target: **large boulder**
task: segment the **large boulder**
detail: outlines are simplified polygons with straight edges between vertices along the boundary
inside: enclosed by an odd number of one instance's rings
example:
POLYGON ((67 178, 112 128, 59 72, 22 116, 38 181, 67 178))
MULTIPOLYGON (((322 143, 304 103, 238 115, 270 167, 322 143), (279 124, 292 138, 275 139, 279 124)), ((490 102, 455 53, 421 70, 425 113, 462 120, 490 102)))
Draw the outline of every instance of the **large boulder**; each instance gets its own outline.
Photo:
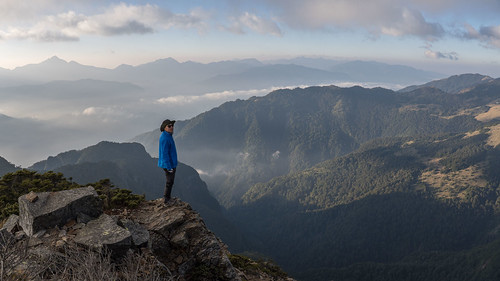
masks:
POLYGON ((115 257, 123 256, 133 245, 131 232, 123 227, 119 226, 115 220, 110 216, 106 214, 102 214, 100 217, 87 223, 76 235, 73 242, 95 250, 100 251, 105 248, 111 251, 115 257))
POLYGON ((69 220, 78 219, 78 220, 99 217, 103 212, 102 202, 92 186, 56 192, 31 193, 22 196, 18 198, 19 208, 19 224, 28 236, 32 236, 39 231, 66 224, 69 220))

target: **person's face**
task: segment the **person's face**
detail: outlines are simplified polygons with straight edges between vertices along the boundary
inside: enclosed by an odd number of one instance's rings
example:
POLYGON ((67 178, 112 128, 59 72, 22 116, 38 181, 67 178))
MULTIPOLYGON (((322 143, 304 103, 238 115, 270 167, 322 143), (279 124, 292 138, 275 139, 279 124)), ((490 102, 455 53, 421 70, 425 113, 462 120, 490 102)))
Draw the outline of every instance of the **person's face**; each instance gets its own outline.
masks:
POLYGON ((165 131, 172 134, 174 129, 174 125, 172 124, 170 124, 165 127, 165 131))

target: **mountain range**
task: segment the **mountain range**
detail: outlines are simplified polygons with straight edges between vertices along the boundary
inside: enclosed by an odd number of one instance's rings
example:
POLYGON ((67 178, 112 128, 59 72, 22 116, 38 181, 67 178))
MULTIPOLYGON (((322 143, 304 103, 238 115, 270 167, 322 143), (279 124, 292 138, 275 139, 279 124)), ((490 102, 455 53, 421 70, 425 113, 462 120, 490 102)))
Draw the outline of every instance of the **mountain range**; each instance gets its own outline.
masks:
MULTIPOLYGON (((400 65, 393 65, 371 61, 339 61, 319 58, 315 59, 301 58, 286 60, 263 62, 253 59, 214 62, 205 64, 191 61, 179 62, 172 58, 160 59, 156 61, 135 66, 127 65, 121 65, 112 69, 83 65, 73 61, 68 62, 55 56, 40 63, 26 65, 10 70, 3 69, 0 73, 0 81, 11 82, 1 84, 7 86, 42 83, 57 80, 73 80, 89 79, 120 82, 129 82, 145 88, 160 89, 170 89, 166 86, 174 86, 174 91, 183 84, 187 86, 196 86, 188 84, 198 84, 204 87, 211 84, 218 88, 227 83, 233 83, 239 88, 245 88, 254 89, 262 86, 262 84, 248 85, 253 76, 258 77, 262 83, 272 84, 274 86, 283 86, 307 84, 318 84, 317 81, 326 80, 330 83, 336 81, 393 83, 397 84, 422 83, 445 75, 416 69, 411 67, 400 65), (305 76, 298 83, 295 79, 301 75, 305 76), (250 80, 242 79, 247 76, 250 80), (233 80, 240 80, 239 84, 233 80), (214 83, 217 81, 223 84, 214 83), (282 81, 283 85, 278 81, 282 81)), ((204 89, 202 91, 213 91, 213 88, 204 89)), ((223 90, 234 89, 230 87, 223 90)))
POLYGON ((229 209, 234 221, 258 237, 262 243, 260 251, 271 255, 289 272, 300 280, 494 280, 498 275, 500 249, 498 245, 500 241, 498 214, 500 199, 499 183, 500 155, 498 136, 499 125, 482 127, 476 132, 434 136, 391 138, 368 143, 356 152, 324 162, 303 171, 275 178, 268 182, 256 184, 243 196, 243 204, 229 209), (465 256, 467 260, 459 260, 465 256))
POLYGON ((66 150, 85 147, 96 143, 101 140, 124 141, 154 127, 165 118, 188 119, 220 105, 226 101, 264 95, 277 88, 317 85, 321 84, 364 83, 396 88, 444 77, 440 74, 404 66, 384 64, 377 62, 356 62, 301 58, 276 62, 251 59, 202 63, 190 61, 180 63, 171 57, 135 66, 121 65, 113 69, 84 65, 74 61, 67 62, 55 56, 40 63, 22 66, 11 70, 0 68, 0 113, 13 118, 8 122, 0 118, 0 131, 12 132, 7 136, 0 138, 0 154, 25 167, 39 160, 66 150), (38 149, 30 143, 22 132, 34 129, 40 146, 46 149, 38 149), (54 134, 61 137, 50 140, 54 134))
MULTIPOLYGON (((475 115, 488 110, 488 106, 500 100, 496 91, 500 84, 500 80, 484 77, 484 82, 459 95, 445 92, 435 87, 422 87, 410 92, 398 92, 381 88, 366 89, 358 86, 347 88, 331 86, 276 90, 265 96, 229 102, 186 121, 179 122, 175 132, 178 148, 184 161, 199 170, 220 202, 227 207, 240 203, 241 197, 252 184, 270 179, 276 176, 302 170, 323 161, 352 152, 362 144, 373 139, 384 137, 426 135, 462 132, 475 129, 482 125, 475 115)), ((132 139, 142 143, 150 154, 157 155, 157 130, 132 139)), ((464 90, 472 85, 463 83, 464 90)), ((475 85, 477 80, 470 82, 475 85)))
MULTIPOLYGON (((498 262, 489 262, 500 254, 498 241, 499 163, 500 80, 481 75, 465 74, 400 91, 378 88, 368 89, 360 87, 342 88, 331 86, 276 90, 265 96, 229 102, 189 120, 176 123, 175 141, 185 162, 198 169, 217 199, 225 206, 229 218, 255 240, 256 250, 270 256, 300 280, 373 280, 374 276, 382 280, 456 280, 452 276, 463 276, 465 280, 486 280, 497 273, 498 262), (421 259, 431 255, 434 263, 422 263, 421 259), (486 264, 484 272, 474 267, 474 263, 486 264), (469 262, 460 263, 457 259, 466 256, 469 262), (491 244, 494 249, 485 251, 491 244)), ((150 132, 139 136, 133 140, 143 143, 151 154, 156 154, 158 132, 150 132)))
MULTIPOLYGON (((500 154, 500 80, 476 74, 466 74, 434 81, 398 91, 382 88, 319 86, 276 90, 264 96, 226 102, 193 118, 176 122, 174 135, 181 164, 174 191, 200 211, 203 216, 211 216, 215 231, 231 248, 272 259, 298 280, 494 280, 500 276, 500 216, 500 178, 498 174, 500 154)), ((133 144, 102 142, 84 149, 65 152, 34 164, 30 169, 59 171, 74 180, 91 182, 104 176, 120 187, 133 189, 140 194, 150 192, 151 197, 161 196, 163 177, 153 158, 157 153, 159 132, 157 128, 133 138, 133 144)))

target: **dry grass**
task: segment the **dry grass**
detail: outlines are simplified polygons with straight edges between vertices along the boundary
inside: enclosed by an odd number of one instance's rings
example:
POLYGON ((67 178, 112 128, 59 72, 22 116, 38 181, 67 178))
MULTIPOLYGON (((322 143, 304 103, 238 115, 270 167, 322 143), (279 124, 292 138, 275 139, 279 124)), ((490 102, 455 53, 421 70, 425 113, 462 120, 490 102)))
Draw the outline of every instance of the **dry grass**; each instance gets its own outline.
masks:
POLYGON ((500 118, 500 105, 496 104, 489 104, 491 105, 487 105, 490 107, 488 111, 483 113, 478 114, 475 118, 479 121, 484 122, 490 121, 496 118, 500 118))
POLYGON ((440 159, 432 159, 427 162, 431 169, 421 174, 419 180, 432 190, 432 191, 438 198, 451 199, 464 199, 466 191, 469 187, 483 188, 487 186, 487 181, 483 179, 482 169, 480 165, 475 165, 461 170, 450 172, 445 172, 438 164, 440 159))
POLYGON ((464 137, 465 138, 467 138, 478 135, 481 133, 478 129, 477 131, 469 132, 466 133, 464 137))
POLYGON ((480 115, 486 113, 484 107, 478 106, 479 107, 469 108, 468 108, 461 110, 457 113, 453 115, 445 116, 439 116, 440 118, 445 119, 451 119, 455 117, 467 115, 470 115, 475 116, 480 115))
POLYGON ((490 136, 488 139, 487 144, 494 147, 500 145, 500 124, 490 127, 490 131, 489 132, 490 136))
POLYGON ((39 249, 29 250, 28 242, 22 243, 10 237, 4 237, 0 232, 0 281, 29 280, 63 280, 67 281, 92 280, 113 281, 117 280, 130 281, 146 281, 175 280, 168 269, 160 263, 148 252, 138 253, 130 253, 120 261, 113 260, 109 252, 100 253, 71 246, 58 249, 52 249, 44 247, 39 249))

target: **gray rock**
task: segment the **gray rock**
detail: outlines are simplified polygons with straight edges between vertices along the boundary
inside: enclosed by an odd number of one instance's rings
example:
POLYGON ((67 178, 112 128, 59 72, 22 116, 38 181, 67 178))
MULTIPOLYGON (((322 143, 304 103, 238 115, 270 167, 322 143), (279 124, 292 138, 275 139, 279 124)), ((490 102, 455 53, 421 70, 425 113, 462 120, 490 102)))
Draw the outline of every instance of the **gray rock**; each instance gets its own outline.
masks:
POLYGON ((31 202, 26 198, 27 194, 18 198, 19 206, 19 224, 29 237, 41 230, 51 228, 57 226, 63 226, 67 221, 83 216, 97 217, 103 212, 102 207, 102 203, 93 187, 92 186, 56 192, 49 192, 37 193, 38 198, 35 202, 31 202))
POLYGON ((36 238, 40 238, 44 236, 46 233, 47 232, 46 229, 43 229, 33 234, 32 237, 36 238))
POLYGON ((100 251, 106 249, 110 250, 115 257, 119 257, 125 255, 132 245, 132 235, 128 230, 118 225, 112 217, 106 214, 103 214, 95 220, 90 221, 87 225, 78 231, 74 239, 76 243, 92 249, 100 251))
POLYGON ((146 247, 148 244, 150 237, 148 230, 140 224, 128 219, 123 219, 121 220, 120 221, 121 225, 125 228, 131 233, 132 237, 132 241, 135 246, 142 247, 146 247))
POLYGON ((214 270, 213 274, 217 274, 220 279, 225 280, 241 280, 231 262, 229 261, 227 248, 214 234, 207 229, 199 214, 191 210, 189 205, 180 201, 175 204, 168 206, 164 206, 162 200, 160 199, 142 204, 140 209, 132 210, 131 216, 133 220, 142 224, 147 228, 150 233, 151 249, 158 260, 166 265, 172 273, 176 274, 184 278, 196 271, 198 266, 202 266, 207 269, 214 270))
POLYGON ((28 237, 27 236, 23 230, 19 230, 21 231, 18 231, 14 233, 14 238, 15 236, 16 240, 20 240, 26 238, 24 237, 28 237))
POLYGON ((12 243, 15 238, 14 234, 17 230, 18 226, 18 221, 19 217, 16 215, 11 215, 0 229, 0 246, 8 245, 12 243))
POLYGON ((15 238, 13 234, 7 231, 7 230, 3 228, 1 229, 0 230, 0 247, 5 247, 3 246, 8 245, 12 244, 15 238))
POLYGON ((20 230, 18 226, 19 218, 19 216, 14 214, 11 214, 1 229, 5 229, 7 231, 11 233, 15 233, 16 231, 20 230))
POLYGON ((92 216, 87 215, 84 213, 79 213, 77 216, 76 222, 78 223, 82 223, 85 224, 94 219, 96 218, 94 217, 90 217, 92 216))

